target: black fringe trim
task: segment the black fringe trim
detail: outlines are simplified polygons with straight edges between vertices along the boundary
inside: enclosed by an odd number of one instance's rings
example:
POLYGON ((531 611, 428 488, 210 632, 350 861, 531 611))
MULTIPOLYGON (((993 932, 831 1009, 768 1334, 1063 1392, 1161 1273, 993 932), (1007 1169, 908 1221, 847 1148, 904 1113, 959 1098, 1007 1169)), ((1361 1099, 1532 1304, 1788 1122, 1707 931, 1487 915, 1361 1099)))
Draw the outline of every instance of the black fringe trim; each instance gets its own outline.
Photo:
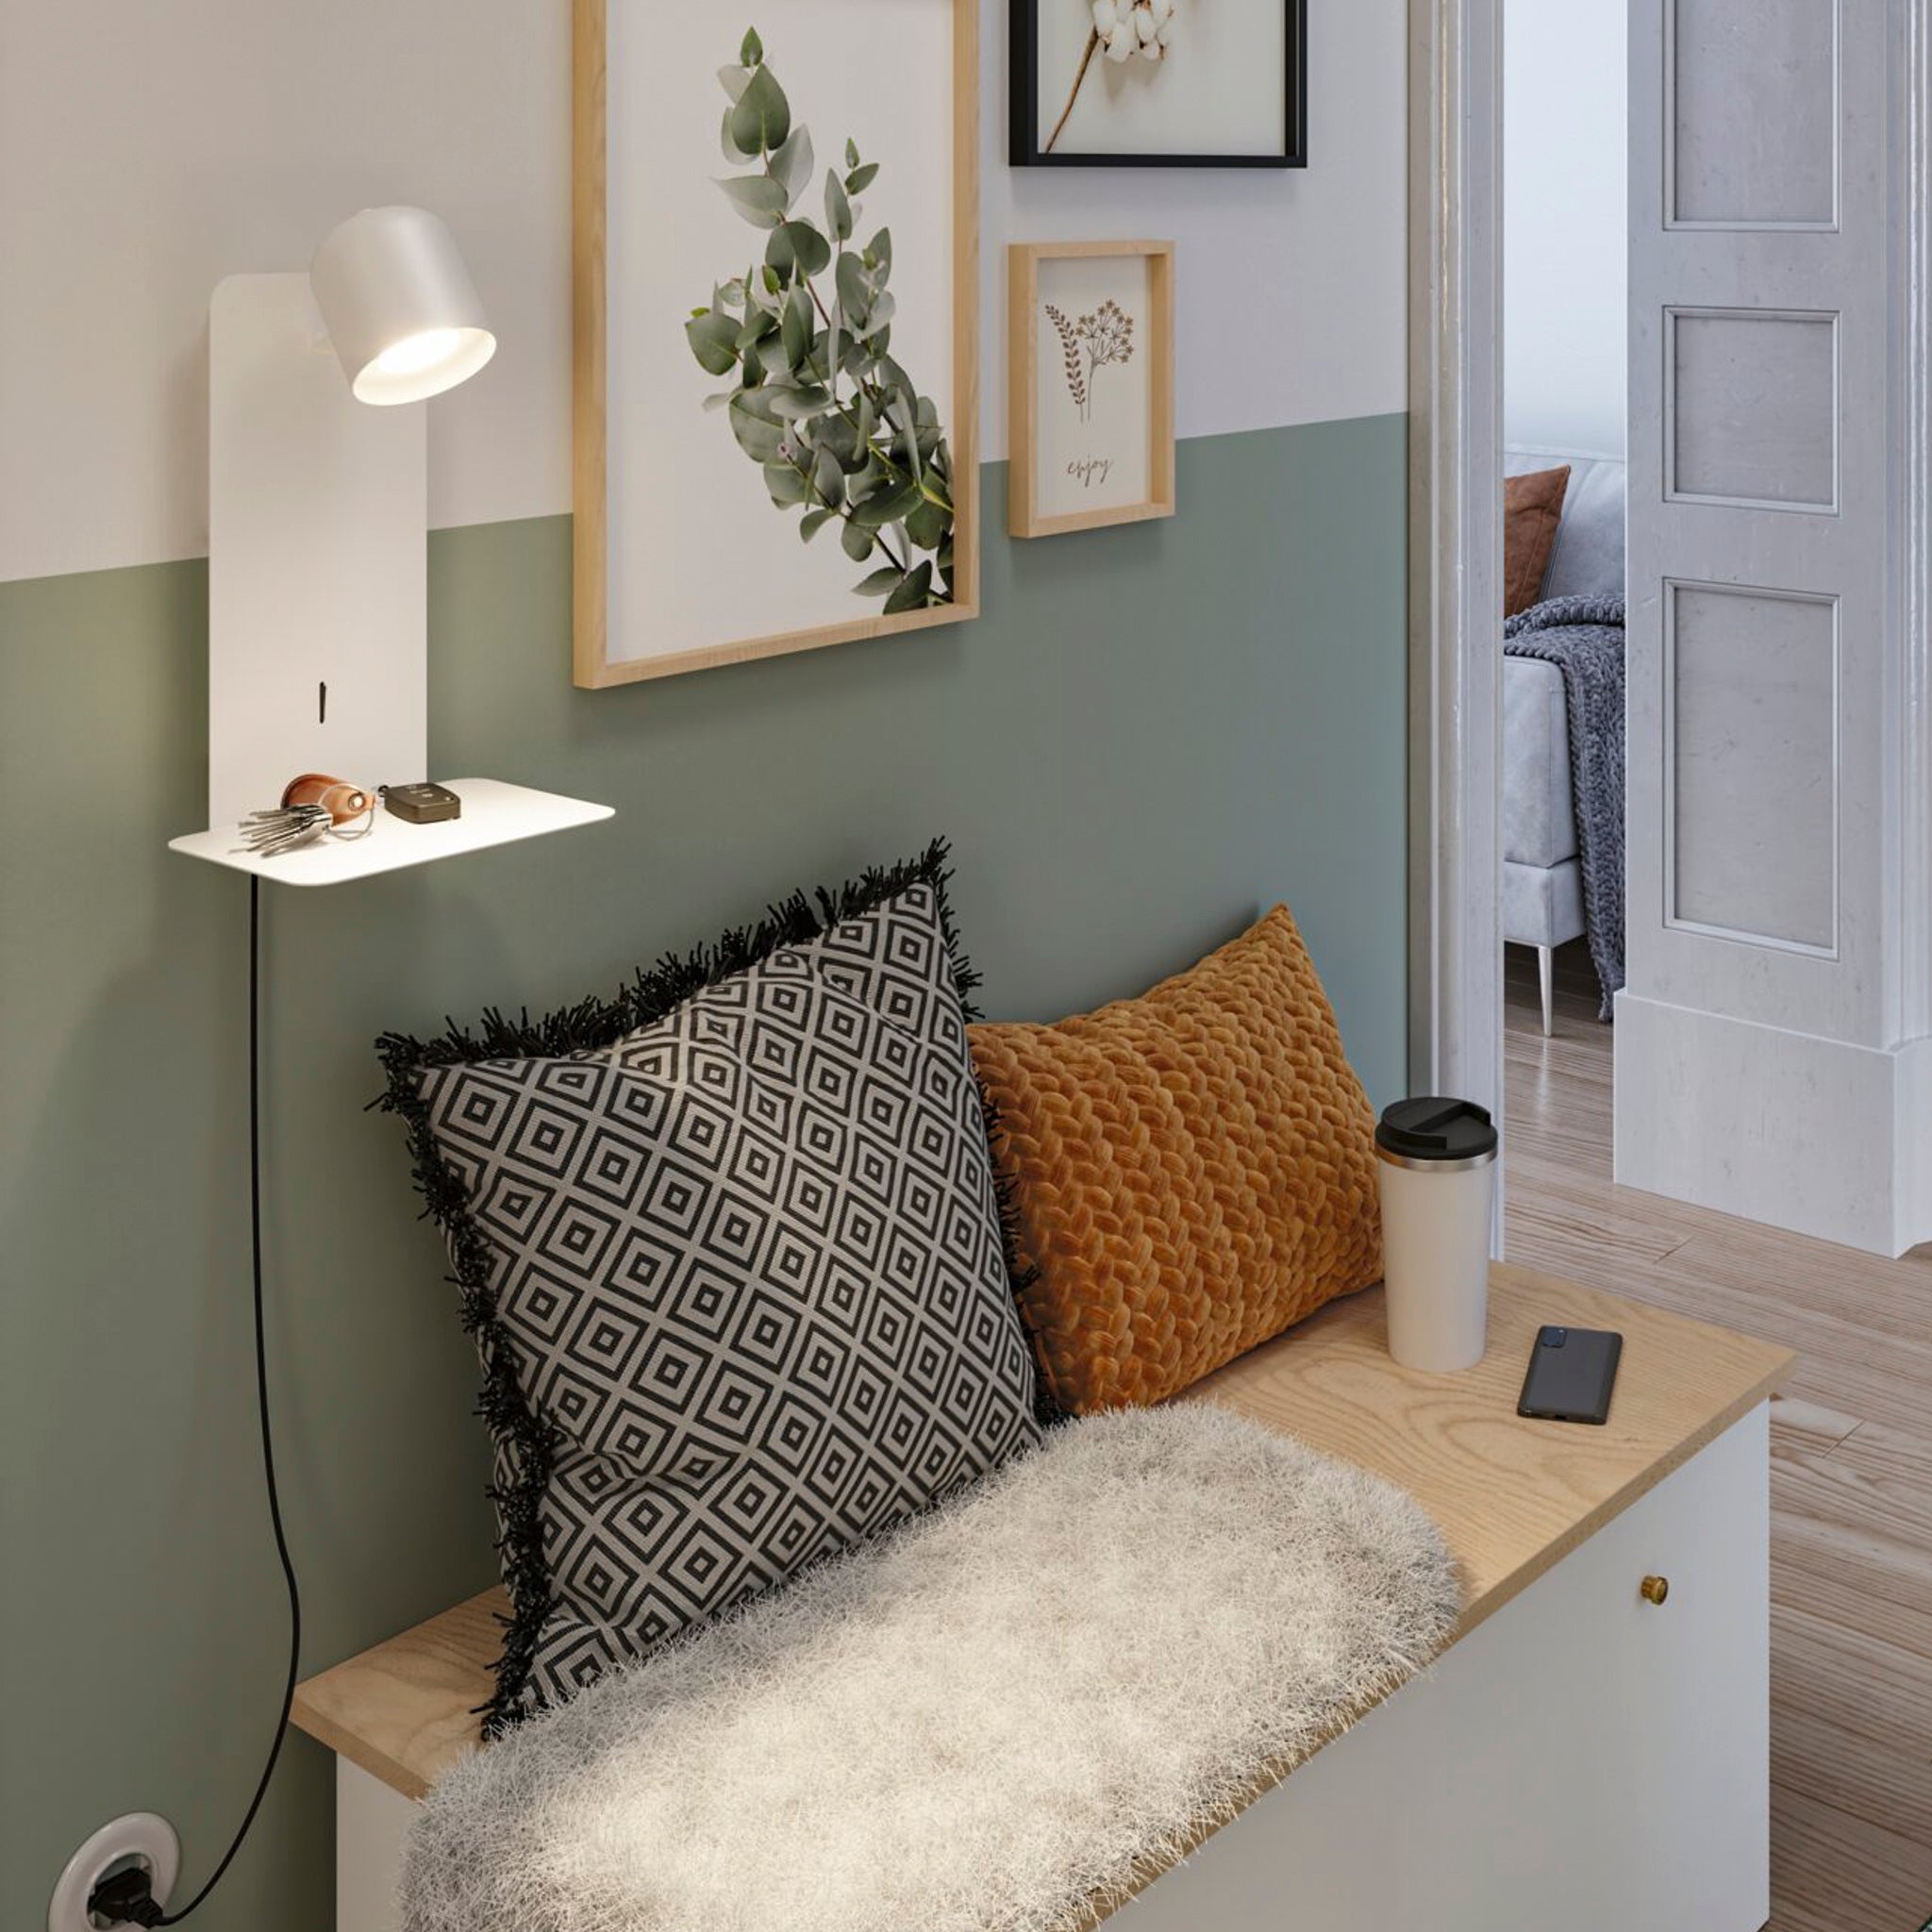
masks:
MULTIPOLYGON (((932 890, 953 983, 969 1022, 981 1017, 972 996, 982 981, 961 949, 950 904, 950 845, 937 838, 916 858, 887 868, 873 868, 837 891, 797 891, 769 908, 757 926, 728 930, 714 945, 665 956, 608 1000, 592 997, 533 1021, 525 1008, 514 1020, 488 1008, 474 1031, 448 1020, 444 1033, 427 1041, 387 1032, 375 1043, 387 1075, 387 1091, 373 1105, 404 1120, 416 1186, 449 1245, 465 1330, 475 1338, 485 1373, 478 1411, 491 1432, 506 1473, 488 1491, 498 1512, 503 1573, 511 1599, 495 1693, 482 1708, 484 1738, 493 1740, 531 1712, 530 1677, 542 1627, 555 1604, 554 1582, 541 1537, 541 1507, 562 1429, 523 1396, 515 1340, 499 1318, 490 1278, 493 1248, 471 1218, 464 1185, 438 1150, 421 1084, 430 1071, 491 1060, 561 1057, 603 1050, 628 1034, 661 1020, 696 993, 750 968, 784 946, 804 943, 922 885, 932 890)), ((1016 1298, 1035 1277, 1020 1266, 1011 1185, 991 1155, 1005 1265, 1016 1298)), ((998 1118, 974 1070, 991 1151, 998 1118)), ((1059 1419, 1037 1374, 1041 1420, 1059 1419)))

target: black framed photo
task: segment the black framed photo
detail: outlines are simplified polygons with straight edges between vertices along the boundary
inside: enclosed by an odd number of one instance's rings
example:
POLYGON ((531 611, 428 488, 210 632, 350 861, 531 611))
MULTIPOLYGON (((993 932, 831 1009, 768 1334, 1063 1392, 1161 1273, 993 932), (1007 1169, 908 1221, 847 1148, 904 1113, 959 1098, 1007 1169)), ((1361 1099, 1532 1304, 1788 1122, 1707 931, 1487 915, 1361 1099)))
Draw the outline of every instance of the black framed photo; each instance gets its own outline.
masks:
POLYGON ((1017 166, 1229 167, 1297 168, 1307 165, 1307 0, 1010 0, 1011 65, 1009 161, 1017 166))

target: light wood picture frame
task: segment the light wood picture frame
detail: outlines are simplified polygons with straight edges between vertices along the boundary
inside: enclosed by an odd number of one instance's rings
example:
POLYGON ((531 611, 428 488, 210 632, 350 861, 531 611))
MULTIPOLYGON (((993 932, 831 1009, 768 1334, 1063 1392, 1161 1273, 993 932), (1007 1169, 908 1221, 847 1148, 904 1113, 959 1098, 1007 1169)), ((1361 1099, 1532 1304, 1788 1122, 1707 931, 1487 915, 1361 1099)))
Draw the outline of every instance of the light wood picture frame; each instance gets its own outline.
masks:
POLYGON ((1090 241, 1013 243, 1008 248, 1009 534, 1027 539, 1168 517, 1175 512, 1174 242, 1161 241, 1090 241))
MULTIPOLYGON (((743 38, 712 8, 661 8, 656 0, 574 0, 574 682, 589 690, 960 622, 979 615, 978 392, 979 0, 793 0, 748 9, 757 31, 743 38), (829 487, 846 500, 833 508, 816 492, 834 412, 861 427, 854 377, 847 376, 801 439, 796 419, 741 394, 754 385, 734 346, 697 340, 750 313, 741 285, 762 273, 777 224, 803 220, 876 279, 850 311, 870 327, 848 331, 838 260, 811 277, 808 350, 779 375, 803 389, 838 323, 841 346, 890 326, 890 358, 922 403, 908 444, 889 376, 868 421, 876 465, 829 487), (767 65, 787 103, 749 156, 728 134, 749 79, 767 65), (816 158, 782 209, 765 203, 785 137, 806 125, 816 158), (915 446, 922 455, 897 485, 910 508, 876 528, 872 554, 855 562, 858 519, 898 505, 880 479, 915 446), (921 75, 917 87, 877 87, 878 62, 899 57, 921 75), (924 602, 888 608, 922 562, 933 566, 924 602), (856 213, 849 240, 839 235, 828 172, 856 213), (950 130, 934 129, 934 75, 950 108, 950 130), (884 228, 892 243, 878 275, 869 245, 884 228), (950 518, 950 548, 928 546, 936 517, 950 518), (896 570, 892 593, 856 586, 896 570), (774 469, 800 468, 799 501, 774 469), (828 511, 803 543, 800 528, 816 508, 828 511)), ((797 349, 781 326, 758 358, 797 349)))

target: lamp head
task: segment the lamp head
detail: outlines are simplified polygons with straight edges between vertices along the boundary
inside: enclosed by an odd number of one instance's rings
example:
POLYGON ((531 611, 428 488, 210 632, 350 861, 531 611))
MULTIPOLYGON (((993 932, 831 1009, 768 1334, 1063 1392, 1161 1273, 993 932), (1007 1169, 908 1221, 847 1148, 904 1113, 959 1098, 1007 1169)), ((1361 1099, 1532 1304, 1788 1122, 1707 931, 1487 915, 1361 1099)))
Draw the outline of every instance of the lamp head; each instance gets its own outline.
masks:
POLYGON ((450 229, 439 217, 420 208, 394 206, 365 209, 339 225, 321 244, 310 266, 310 287, 355 397, 375 406, 420 401, 452 388, 481 369, 496 349, 477 294, 450 229))

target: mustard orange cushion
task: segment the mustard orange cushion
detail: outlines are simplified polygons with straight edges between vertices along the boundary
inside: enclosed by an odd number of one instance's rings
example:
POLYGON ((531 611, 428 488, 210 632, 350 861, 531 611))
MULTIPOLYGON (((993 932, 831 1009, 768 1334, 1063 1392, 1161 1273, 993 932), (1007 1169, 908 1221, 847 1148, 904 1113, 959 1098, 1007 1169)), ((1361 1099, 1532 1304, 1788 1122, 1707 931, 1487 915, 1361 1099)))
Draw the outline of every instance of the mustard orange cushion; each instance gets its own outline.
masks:
POLYGON ((1279 906, 1245 934, 1145 995, 1053 1024, 992 1024, 971 1028, 974 1059, 996 1115, 993 1152, 1012 1198, 1017 1260, 1037 1277, 1020 1291, 1021 1310, 1052 1398, 1074 1414, 1160 1401, 1341 1295, 1381 1278, 1373 1109, 1344 1053, 1331 1008, 1291 913, 1279 906))

